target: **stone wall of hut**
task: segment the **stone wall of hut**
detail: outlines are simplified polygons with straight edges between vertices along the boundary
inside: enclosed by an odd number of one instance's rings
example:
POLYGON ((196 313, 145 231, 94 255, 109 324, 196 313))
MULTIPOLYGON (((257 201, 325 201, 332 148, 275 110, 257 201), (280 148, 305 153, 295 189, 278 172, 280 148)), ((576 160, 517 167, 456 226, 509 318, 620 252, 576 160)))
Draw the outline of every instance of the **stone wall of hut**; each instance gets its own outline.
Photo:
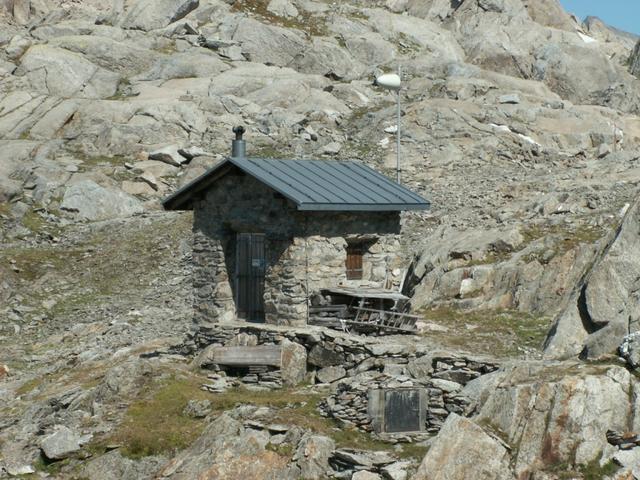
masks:
POLYGON ((388 278, 398 283, 401 279, 401 267, 407 263, 400 253, 400 216, 398 212, 299 212, 293 203, 259 181, 237 170, 227 174, 194 203, 194 262, 195 318, 197 322, 231 322, 236 320, 235 294, 236 233, 265 233, 266 262, 265 275, 265 318, 267 323, 286 325, 304 325, 307 317, 307 290, 312 294, 320 289, 341 284, 358 284, 381 285, 388 278), (359 242, 364 245, 362 281, 346 281, 346 248, 349 242, 359 242))

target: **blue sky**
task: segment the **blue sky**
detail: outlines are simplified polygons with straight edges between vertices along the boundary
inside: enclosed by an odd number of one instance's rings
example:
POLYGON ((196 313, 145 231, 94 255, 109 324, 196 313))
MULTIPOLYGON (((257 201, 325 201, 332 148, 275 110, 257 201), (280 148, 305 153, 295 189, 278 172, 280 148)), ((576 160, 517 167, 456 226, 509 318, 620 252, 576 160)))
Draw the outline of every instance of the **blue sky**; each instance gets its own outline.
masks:
POLYGON ((590 15, 599 17, 606 23, 617 28, 633 33, 640 34, 640 0, 559 0, 565 10, 578 16, 581 20, 590 15))

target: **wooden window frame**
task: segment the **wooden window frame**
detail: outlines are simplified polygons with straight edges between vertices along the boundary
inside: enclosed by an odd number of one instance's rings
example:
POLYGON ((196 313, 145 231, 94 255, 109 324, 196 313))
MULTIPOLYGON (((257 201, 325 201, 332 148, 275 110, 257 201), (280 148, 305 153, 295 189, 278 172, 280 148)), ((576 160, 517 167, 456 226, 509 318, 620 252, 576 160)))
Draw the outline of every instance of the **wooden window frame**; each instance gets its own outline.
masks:
POLYGON ((348 243, 346 249, 346 258, 345 263, 347 280, 363 280, 363 260, 365 249, 364 244, 359 242, 360 243, 348 243))

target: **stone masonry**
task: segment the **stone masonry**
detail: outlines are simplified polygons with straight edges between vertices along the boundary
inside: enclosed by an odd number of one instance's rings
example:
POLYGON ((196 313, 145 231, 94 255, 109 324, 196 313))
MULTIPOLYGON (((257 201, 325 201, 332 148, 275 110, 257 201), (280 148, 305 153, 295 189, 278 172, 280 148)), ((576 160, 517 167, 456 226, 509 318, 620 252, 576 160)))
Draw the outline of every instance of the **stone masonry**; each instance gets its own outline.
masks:
POLYGON ((351 283, 346 280, 346 247, 349 242, 362 243, 366 247, 363 256, 363 283, 381 285, 389 273, 405 263, 399 254, 400 213, 394 212, 299 212, 291 202, 251 176, 233 171, 223 177, 194 204, 194 259, 195 322, 200 323, 207 322, 226 323, 236 320, 234 275, 236 266, 235 242, 237 233, 261 233, 265 234, 266 260, 264 298, 266 323, 285 325, 305 325, 307 316, 308 296, 322 288, 351 283))

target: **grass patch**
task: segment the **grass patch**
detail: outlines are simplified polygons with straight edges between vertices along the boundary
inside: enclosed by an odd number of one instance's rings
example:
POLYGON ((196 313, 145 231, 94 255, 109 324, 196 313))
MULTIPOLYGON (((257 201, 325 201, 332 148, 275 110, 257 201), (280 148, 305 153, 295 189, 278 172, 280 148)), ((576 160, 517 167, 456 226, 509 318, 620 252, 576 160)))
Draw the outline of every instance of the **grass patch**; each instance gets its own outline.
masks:
POLYGON ((610 460, 602 466, 600 464, 600 460, 595 460, 580 468, 580 472, 583 476, 584 480, 602 480, 613 475, 619 471, 621 467, 616 464, 613 460, 610 460))
POLYGON ((235 2, 231 9, 232 11, 250 13, 258 16, 265 20, 265 23, 291 29, 295 29, 300 30, 312 36, 328 36, 328 30, 325 22, 326 14, 315 16, 305 10, 299 9, 297 17, 282 17, 275 15, 267 10, 269 0, 241 0, 235 2))
POLYGON ((25 395, 31 392, 37 388, 43 383, 43 379, 36 377, 22 384, 15 392, 17 396, 25 395))
POLYGON ((621 468, 612 460, 600 466, 600 457, 584 465, 580 465, 574 467, 565 462, 553 466, 545 472, 552 473, 560 480, 570 480, 580 478, 583 480, 602 480, 610 478, 618 472, 621 468))
POLYGON ((582 244, 592 244, 603 238, 607 234, 610 229, 603 227, 588 225, 583 223, 575 225, 529 225, 521 231, 524 238, 524 245, 529 244, 544 237, 551 236, 558 237, 554 246, 555 256, 562 255, 582 244))
POLYGON ((522 354, 522 346, 528 350, 540 351, 551 323, 550 318, 510 310, 466 311, 451 307, 442 307, 423 310, 418 313, 424 316, 427 322, 446 327, 448 331, 444 332, 429 332, 425 335, 445 345, 454 348, 461 348, 474 353, 501 355, 507 357, 518 356, 522 354))
MULTIPOLYGON (((262 391, 252 391, 241 388, 232 389, 220 394, 212 394, 201 390, 199 386, 207 380, 197 375, 182 372, 151 382, 142 393, 140 399, 129 406, 123 422, 112 435, 94 442, 89 448, 94 452, 106 451, 106 445, 121 445, 122 454, 133 459, 165 453, 174 454, 194 442, 206 427, 205 421, 184 416, 183 411, 189 400, 207 399, 211 402, 213 415, 220 414, 242 404, 271 408, 275 412, 268 418, 269 422, 298 426, 332 438, 337 446, 369 450, 383 450, 392 452, 400 457, 421 459, 426 452, 426 446, 407 444, 398 447, 374 438, 369 434, 358 430, 341 427, 332 420, 319 415, 318 404, 324 398, 321 394, 304 392, 294 389, 285 389, 262 391)), ((295 445, 268 445, 267 449, 286 457, 292 457, 295 445)))
POLYGON ((122 445, 122 454, 130 458, 136 458, 166 453, 174 453, 189 446, 201 433, 205 426, 204 422, 184 415, 183 411, 189 400, 195 399, 210 398, 208 394, 199 389, 202 379, 189 376, 179 376, 174 375, 152 385, 150 389, 143 393, 143 398, 131 404, 128 409, 124 421, 112 437, 108 438, 108 442, 122 445))
POLYGON ((86 171, 95 167, 112 167, 123 166, 125 162, 125 158, 121 156, 115 156, 97 155, 93 156, 80 153, 76 152, 75 156, 79 158, 82 162, 79 169, 81 171, 86 171))

